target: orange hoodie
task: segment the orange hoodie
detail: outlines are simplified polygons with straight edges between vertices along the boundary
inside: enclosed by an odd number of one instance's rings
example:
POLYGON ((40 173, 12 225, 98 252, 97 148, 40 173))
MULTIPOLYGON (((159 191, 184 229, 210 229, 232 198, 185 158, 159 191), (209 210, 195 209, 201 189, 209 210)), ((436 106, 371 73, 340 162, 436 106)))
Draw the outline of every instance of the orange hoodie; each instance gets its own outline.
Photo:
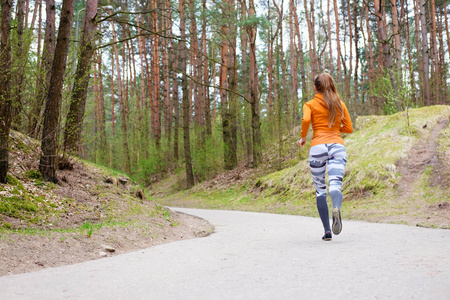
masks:
POLYGON ((302 138, 306 138, 309 128, 311 122, 312 124, 313 132, 313 136, 311 144, 311 147, 320 144, 337 143, 345 145, 340 133, 352 133, 353 131, 352 122, 345 104, 341 101, 344 112, 344 119, 341 121, 341 113, 337 111, 335 124, 330 128, 328 125, 328 110, 323 98, 323 93, 316 93, 313 99, 304 104, 303 108, 303 112, 301 136, 302 138))

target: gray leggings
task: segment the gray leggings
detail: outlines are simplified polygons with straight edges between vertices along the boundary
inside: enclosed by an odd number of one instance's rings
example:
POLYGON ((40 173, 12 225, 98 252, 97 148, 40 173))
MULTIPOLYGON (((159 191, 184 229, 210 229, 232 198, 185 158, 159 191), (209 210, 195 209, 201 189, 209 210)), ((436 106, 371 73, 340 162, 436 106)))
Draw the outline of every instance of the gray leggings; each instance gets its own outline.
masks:
POLYGON ((322 144, 311 147, 309 160, 311 173, 316 189, 316 196, 318 197, 327 195, 327 188, 325 180, 325 173, 328 165, 328 171, 329 191, 334 207, 340 208, 342 203, 342 198, 341 187, 347 160, 346 149, 342 144, 338 144, 322 144))
POLYGON ((329 193, 332 200, 333 208, 338 207, 340 210, 343 199, 341 190, 342 186, 342 182, 347 161, 346 148, 341 144, 333 143, 335 144, 322 144, 311 147, 309 161, 310 165, 310 169, 316 190, 316 196, 318 211, 324 225, 325 231, 329 231, 329 221, 327 201, 327 187, 325 179, 325 174, 328 166, 329 193))

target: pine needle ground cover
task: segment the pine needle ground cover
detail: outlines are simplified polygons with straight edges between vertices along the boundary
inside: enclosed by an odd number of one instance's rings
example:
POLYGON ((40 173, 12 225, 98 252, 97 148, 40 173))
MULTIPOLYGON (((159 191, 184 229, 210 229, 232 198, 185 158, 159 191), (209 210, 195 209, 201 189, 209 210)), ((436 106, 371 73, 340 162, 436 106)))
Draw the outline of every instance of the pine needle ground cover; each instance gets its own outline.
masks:
MULTIPOLYGON (((342 209, 343 218, 379 222, 400 223, 417 226, 450 228, 450 197, 449 193, 450 147, 450 132, 448 124, 450 117, 450 106, 433 106, 421 108, 386 116, 361 116, 357 118, 354 133, 345 137, 348 156, 348 161, 343 185, 344 201, 342 209)), ((205 208, 243 210, 292 214, 318 217, 315 201, 315 192, 309 169, 307 156, 298 149, 299 153, 296 165, 278 171, 262 175, 255 171, 236 184, 223 184, 219 177, 190 190, 164 196, 157 201, 165 204, 205 208)), ((293 135, 283 143, 296 143, 298 136, 293 135)))

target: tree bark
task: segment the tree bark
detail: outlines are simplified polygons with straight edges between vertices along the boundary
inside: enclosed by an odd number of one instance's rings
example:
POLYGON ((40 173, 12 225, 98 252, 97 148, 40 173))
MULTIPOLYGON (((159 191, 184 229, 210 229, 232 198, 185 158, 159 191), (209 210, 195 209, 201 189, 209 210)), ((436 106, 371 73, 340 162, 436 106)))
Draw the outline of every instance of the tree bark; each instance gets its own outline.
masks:
MULTIPOLYGON (((173 146, 174 156, 175 161, 178 161, 179 157, 179 136, 180 118, 180 114, 179 110, 180 106, 179 104, 178 83, 178 79, 177 72, 173 72, 173 94, 172 101, 173 99, 174 117, 174 142, 173 146)), ((175 68, 178 72, 180 69, 179 65, 180 47, 179 43, 176 47, 177 51, 173 59, 173 64, 175 64, 175 68)))
POLYGON ((302 100, 300 106, 305 103, 308 99, 307 92, 307 88, 306 79, 304 58, 303 47, 301 39, 299 23, 296 6, 295 8, 295 5, 292 9, 294 16, 294 20, 295 24, 294 25, 297 38, 298 42, 298 54, 300 66, 300 73, 302 88, 302 100))
POLYGON ((100 158, 100 163, 105 164, 107 160, 107 142, 106 135, 105 116, 105 112, 104 95, 103 86, 102 63, 102 54, 100 50, 98 50, 97 57, 97 68, 98 66, 97 74, 98 96, 97 95, 98 115, 98 130, 100 138, 99 146, 100 158))
POLYGON ((444 9, 445 26, 447 41, 447 51, 449 51, 450 53, 450 33, 449 29, 448 20, 447 6, 445 5, 443 5, 444 9))
MULTIPOLYGON (((353 42, 352 19, 352 15, 350 9, 350 0, 347 0, 347 10, 348 18, 349 34, 349 38, 350 42, 349 49, 350 54, 349 55, 349 71, 345 73, 344 86, 345 84, 345 98, 347 102, 348 100, 348 104, 351 104, 350 100, 351 100, 350 82, 353 69, 353 42)), ((355 23, 355 27, 357 27, 355 23)))
POLYGON ((428 53, 429 49, 428 50, 427 26, 425 12, 425 4, 424 0, 419 0, 420 18, 421 22, 422 44, 422 49, 424 68, 424 76, 423 74, 425 92, 424 97, 424 103, 427 105, 431 105, 431 96, 429 78, 429 57, 428 53))
POLYGON ((207 38, 206 34, 207 28, 206 15, 207 9, 206 4, 206 0, 203 0, 202 6, 203 8, 203 14, 204 14, 202 22, 202 55, 203 77, 203 81, 206 85, 203 87, 204 91, 204 115, 206 126, 206 135, 211 136, 212 135, 211 116, 210 102, 209 89, 208 85, 209 85, 208 57, 207 46, 207 38))
POLYGON ((128 144, 128 128, 126 102, 123 83, 120 70, 119 55, 116 42, 117 40, 113 21, 111 21, 112 35, 114 44, 113 47, 114 52, 113 54, 113 58, 115 61, 116 70, 117 74, 118 96, 121 109, 121 119, 123 149, 124 153, 123 170, 129 174, 131 173, 131 161, 129 149, 128 144))
POLYGON ((190 119, 189 100, 189 95, 187 73, 187 51, 185 39, 186 39, 186 27, 185 4, 184 0, 180 0, 179 3, 180 25, 180 35, 181 39, 179 43, 180 51, 181 68, 182 76, 182 93, 183 127, 184 152, 185 156, 186 180, 187 187, 188 189, 194 186, 194 178, 192 166, 190 144, 190 132, 189 123, 190 119))
POLYGON ((293 124, 297 124, 300 119, 298 103, 298 62, 297 51, 295 43, 295 33, 294 26, 293 9, 295 5, 294 0, 290 0, 289 5, 290 5, 289 16, 289 28, 290 42, 289 46, 290 52, 290 65, 291 87, 292 92, 291 97, 292 107, 291 112, 291 116, 293 124))
POLYGON ((237 165, 237 124, 238 102, 238 98, 237 94, 238 90, 237 67, 237 37, 234 33, 237 32, 237 21, 235 15, 235 4, 234 0, 229 0, 229 7, 231 15, 230 32, 233 33, 229 38, 229 49, 228 53, 229 57, 228 62, 228 72, 229 88, 232 92, 228 94, 229 105, 228 109, 229 123, 229 138, 227 142, 229 147, 229 160, 225 162, 225 169, 234 169, 237 165))
POLYGON ((305 15, 306 17, 308 28, 310 49, 311 71, 311 78, 314 79, 318 74, 318 68, 316 48, 315 29, 315 19, 314 12, 315 14, 314 0, 310 0, 310 11, 308 12, 307 2, 308 1, 304 0, 305 15))
POLYGON ((0 55, 0 183, 7 183, 7 174, 9 165, 8 160, 9 151, 8 149, 10 128, 12 119, 12 104, 10 92, 11 92, 11 44, 10 40, 11 28, 11 14, 13 2, 12 0, 1 0, 1 27, 0 32, 1 32, 0 55))
POLYGON ((423 104, 424 102, 425 97, 424 70, 424 62, 423 57, 420 50, 422 46, 421 44, 420 27, 421 29, 420 20, 420 16, 418 0, 413 0, 414 12, 415 35, 414 33, 416 48, 416 56, 418 73, 419 81, 419 87, 421 103, 423 104))
MULTIPOLYGON (((258 167, 262 160, 261 135, 260 128, 260 115, 259 92, 259 88, 258 69, 256 51, 256 35, 257 29, 256 24, 251 24, 253 25, 247 27, 247 33, 249 37, 249 79, 250 99, 252 114, 252 126, 253 148, 253 166, 254 168, 258 167)), ((249 0, 248 16, 251 20, 255 15, 255 8, 253 0, 249 0)))
POLYGON ((33 105, 28 131, 31 136, 35 138, 39 137, 42 130, 42 123, 46 97, 48 93, 48 88, 50 83, 51 71, 56 43, 55 24, 55 5, 54 0, 46 0, 46 20, 45 22, 46 26, 44 39, 44 43, 41 60, 41 67, 39 68, 36 83, 36 100, 33 105))
POLYGON ((431 51, 433 76, 432 77, 434 87, 433 92, 433 96, 431 100, 431 104, 437 104, 438 100, 442 98, 441 91, 442 84, 441 81, 441 72, 439 62, 437 43, 438 41, 437 37, 436 16, 436 7, 435 0, 431 0, 430 4, 431 8, 430 12, 431 22, 431 37, 430 35, 431 43, 431 51))
MULTIPOLYGON (((338 87, 340 85, 342 80, 341 69, 341 64, 339 56, 341 52, 340 46, 340 42, 339 27, 340 29, 339 22, 338 13, 337 0, 334 0, 334 8, 336 28, 336 37, 337 57, 337 83, 338 87)), ((379 0, 375 0, 377 1, 379 0)))
POLYGON ((50 81, 51 88, 48 93, 48 99, 46 105, 41 148, 42 153, 40 160, 39 169, 44 179, 48 181, 57 182, 56 171, 56 160, 58 141, 57 142, 61 103, 62 101, 62 91, 64 79, 64 75, 66 64, 73 18, 74 0, 64 0, 62 6, 60 23, 55 53, 50 81))
POLYGON ((330 0, 327 0, 327 23, 328 35, 329 55, 329 62, 328 71, 334 78, 334 72, 333 57, 332 52, 333 54, 332 48, 331 29, 331 20, 330 15, 331 17, 330 10, 330 0))
MULTIPOLYGON (((394 73, 392 69, 393 65, 392 61, 392 57, 389 50, 389 42, 387 37, 386 28, 384 24, 386 20, 385 15, 382 10, 381 0, 375 0, 374 3, 375 9, 375 13, 377 18, 378 34, 378 38, 380 46, 383 56, 385 64, 384 66, 387 70, 389 74, 394 91, 395 95, 398 95, 398 88, 396 79, 394 73)), ((397 108, 400 112, 401 108, 399 101, 396 101, 397 108)), ((398 99, 398 97, 395 98, 398 99)))
MULTIPOLYGON (((12 113, 13 117, 12 122, 12 129, 21 130, 22 121, 23 99, 23 81, 25 73, 25 66, 28 60, 28 46, 24 46, 25 15, 26 11, 26 0, 18 0, 17 5, 16 22, 16 26, 15 44, 13 45, 12 60, 13 65, 11 93, 13 107, 12 108, 12 113)), ((30 44, 29 40, 26 44, 30 44)))
MULTIPOLYGON (((243 130, 242 130, 245 152, 245 166, 248 167, 251 165, 252 153, 252 145, 251 122, 251 115, 250 104, 246 101, 244 101, 243 130)), ((247 57, 248 51, 248 37, 246 32, 244 28, 241 28, 240 36, 241 40, 241 62, 242 86, 248 87, 248 61, 247 57)), ((241 22, 247 18, 247 5, 246 0, 239 0, 241 11, 241 22)), ((244 88, 244 95, 245 99, 250 99, 250 93, 248 88, 244 88)))
MULTIPOLYGON (((152 51, 152 75, 153 79, 152 82, 153 98, 152 121, 152 125, 156 148, 159 149, 160 147, 161 133, 161 121, 160 98, 160 72, 159 51, 159 47, 160 37, 156 35, 153 36, 152 51)), ((149 4, 151 4, 152 28, 153 32, 158 32, 159 28, 157 13, 156 0, 151 0, 149 4)))
MULTIPOLYGON (((405 24, 405 31, 406 31, 405 35, 408 57, 408 61, 409 79, 411 90, 411 103, 409 103, 409 106, 417 104, 416 103, 416 85, 414 77, 414 72, 413 59, 410 40, 409 35, 410 35, 409 18, 409 14, 407 9, 406 9, 408 6, 407 1, 402 1, 401 14, 404 17, 400 18, 403 20, 402 23, 405 24)), ((418 66, 418 61, 417 64, 418 66)))
POLYGON ((72 97, 68 113, 66 119, 66 123, 64 133, 64 150, 72 154, 76 152, 80 142, 82 126, 85 110, 86 101, 92 61, 95 49, 95 44, 96 20, 98 0, 87 0, 83 24, 83 28, 80 46, 79 47, 79 56, 77 69, 75 75, 75 80, 72 92, 72 97))

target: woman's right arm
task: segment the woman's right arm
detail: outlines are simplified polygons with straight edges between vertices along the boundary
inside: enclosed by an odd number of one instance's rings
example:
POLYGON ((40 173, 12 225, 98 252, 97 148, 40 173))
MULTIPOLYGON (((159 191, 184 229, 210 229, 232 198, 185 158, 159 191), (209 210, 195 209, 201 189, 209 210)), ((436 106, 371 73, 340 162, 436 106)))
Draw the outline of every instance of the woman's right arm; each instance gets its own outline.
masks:
POLYGON ((302 125, 301 130, 301 138, 305 139, 307 135, 309 128, 311 120, 311 111, 310 107, 306 104, 304 104, 303 109, 302 125))

